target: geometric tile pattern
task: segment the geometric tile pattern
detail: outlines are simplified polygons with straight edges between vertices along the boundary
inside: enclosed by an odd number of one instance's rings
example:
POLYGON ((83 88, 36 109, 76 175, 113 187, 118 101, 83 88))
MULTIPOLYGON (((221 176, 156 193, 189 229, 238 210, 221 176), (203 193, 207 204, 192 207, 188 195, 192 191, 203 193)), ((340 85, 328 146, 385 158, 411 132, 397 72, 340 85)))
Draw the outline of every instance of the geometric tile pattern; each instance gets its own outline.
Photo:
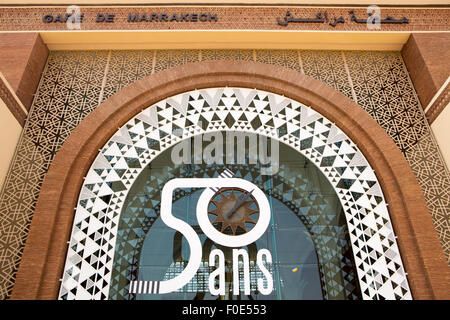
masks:
POLYGON ((404 155, 411 167, 424 193, 428 208, 430 212, 449 266, 450 266, 450 174, 442 157, 424 114, 423 109, 415 92, 402 58, 398 52, 358 52, 345 52, 346 60, 351 77, 358 104, 362 106, 386 131, 395 142, 404 155))
POLYGON ((299 59, 299 54, 297 50, 255 50, 255 61, 259 62, 292 69, 300 72, 302 71, 301 66, 299 59))
POLYGON ((418 100, 410 84, 406 69, 404 68, 403 61, 397 53, 391 52, 347 52, 345 55, 352 80, 354 89, 358 102, 386 131, 399 147, 401 151, 405 154, 407 150, 415 145, 418 141, 425 133, 427 128, 425 124, 426 122, 418 100))
POLYGON ((450 246, 450 190, 450 176, 444 162, 441 157, 432 133, 426 133, 419 141, 416 145, 409 150, 406 155, 417 178, 421 185, 428 203, 429 210, 434 213, 433 218, 434 223, 445 252, 450 252, 450 246), (447 188, 443 188, 440 186, 447 186, 447 188))
POLYGON ((109 296, 110 281, 120 217, 127 193, 142 170, 160 153, 184 139, 200 134, 216 131, 242 131, 267 136, 290 146, 318 167, 333 187, 341 203, 346 220, 360 286, 363 299, 408 299, 412 298, 382 191, 372 168, 357 147, 337 126, 309 107, 287 98, 259 90, 236 88, 212 88, 184 93, 164 100, 145 109, 119 129, 102 149, 94 161, 84 181, 76 210, 60 292, 60 298, 71 299, 105 299, 109 296))
POLYGON ((127 85, 148 75, 185 63, 206 60, 235 60, 256 61, 290 68, 318 79, 335 88, 357 102, 386 130, 404 154, 417 177, 422 188, 445 254, 450 266, 450 242, 448 234, 449 226, 450 205, 445 190, 449 190, 450 176, 429 128, 400 53, 396 52, 287 50, 146 50, 124 51, 115 50, 111 51, 92 51, 50 52, 49 57, 26 122, 0 196, 0 299, 7 299, 11 293, 41 185, 54 156, 72 130, 101 102, 127 85), (296 51, 299 60, 294 60, 296 51), (432 168, 445 168, 438 171, 432 168), (434 175, 427 174, 431 169, 434 175))
POLYGON ((111 51, 107 71, 107 80, 101 102, 105 101, 108 98, 128 85, 152 73, 155 51, 111 51))
POLYGON ((156 54, 156 58, 155 65, 154 69, 155 73, 166 69, 176 67, 188 63, 196 62, 200 61, 200 50, 157 50, 155 54, 156 54))
MULTIPOLYGON (((222 60, 248 61, 254 61, 254 50, 200 50, 201 57, 201 61, 222 60)), ((285 51, 280 51, 283 52, 285 51)))
POLYGON ((71 132, 98 104, 98 100, 108 52, 87 51, 85 52, 55 52, 50 55, 22 133, 0 197, 0 299, 5 299, 10 295, 29 229, 36 202, 43 179, 57 151, 71 132))
POLYGON ((300 52, 304 73, 329 85, 350 98, 352 98, 352 92, 345 66, 341 51, 316 51, 302 50, 300 52))

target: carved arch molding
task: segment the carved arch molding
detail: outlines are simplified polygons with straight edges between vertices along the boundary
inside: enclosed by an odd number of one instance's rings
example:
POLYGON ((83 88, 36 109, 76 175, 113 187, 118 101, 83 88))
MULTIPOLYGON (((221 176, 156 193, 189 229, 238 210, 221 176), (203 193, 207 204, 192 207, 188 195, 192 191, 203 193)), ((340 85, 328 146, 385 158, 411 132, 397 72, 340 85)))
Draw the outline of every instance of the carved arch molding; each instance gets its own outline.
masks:
MULTIPOLYGON (((132 139, 128 133, 145 123, 152 129, 140 132, 144 137, 165 128, 168 134, 159 140, 161 151, 181 140, 195 134, 216 130, 231 129, 257 133, 272 137, 295 148, 314 162, 333 185, 345 210, 350 233, 354 231, 351 241, 358 267, 358 274, 364 298, 416 298, 421 299, 448 298, 448 269, 421 190, 406 160, 388 135, 363 109, 348 98, 320 81, 287 69, 251 62, 222 61, 190 64, 168 70, 135 82, 106 101, 88 116, 74 131, 57 154, 44 180, 13 292, 12 299, 58 299, 61 279, 73 285, 76 281, 64 271, 65 260, 76 256, 76 249, 67 246, 73 226, 84 213, 80 201, 86 202, 86 184, 90 183, 95 169, 105 168, 111 165, 105 156, 111 146, 120 141, 131 149, 139 142, 132 139), (202 102, 207 101, 212 109, 224 95, 239 102, 240 107, 249 109, 250 120, 224 123, 232 107, 225 104, 218 116, 220 121, 209 121, 206 113, 214 110, 200 108, 189 113, 182 101, 190 98, 202 102), (351 190, 339 187, 339 183, 348 173, 350 179, 364 173, 363 183, 371 182, 363 188, 364 197, 356 199, 351 190), (199 121, 189 121, 193 125, 184 128, 182 137, 172 135, 167 128, 180 119, 200 118, 203 127, 196 126, 199 121), (322 161, 331 151, 337 166, 321 166, 322 161), (248 108, 257 95, 262 97, 261 107, 248 108), (299 145, 311 136, 318 136, 303 150, 299 145), (307 132, 306 126, 319 121, 316 132, 307 132), (160 124, 155 116, 156 108, 166 115, 160 124), (357 173, 350 167, 365 167, 364 171, 357 173), (329 131, 328 136, 320 138, 321 130, 329 131), (182 115, 174 119, 173 110, 182 115), (378 243, 379 248, 374 248, 374 242, 378 243), (353 154, 351 158, 344 158, 349 154, 353 154)), ((143 167, 160 152, 149 148, 136 157, 143 167)), ((126 176, 131 185, 138 174, 135 170, 126 176)), ((98 297, 108 292, 106 284, 101 286, 98 297)), ((88 275, 79 269, 74 274, 83 277, 88 275)), ((82 287, 72 292, 74 299, 82 287)), ((102 257, 107 260, 113 250, 102 257)))

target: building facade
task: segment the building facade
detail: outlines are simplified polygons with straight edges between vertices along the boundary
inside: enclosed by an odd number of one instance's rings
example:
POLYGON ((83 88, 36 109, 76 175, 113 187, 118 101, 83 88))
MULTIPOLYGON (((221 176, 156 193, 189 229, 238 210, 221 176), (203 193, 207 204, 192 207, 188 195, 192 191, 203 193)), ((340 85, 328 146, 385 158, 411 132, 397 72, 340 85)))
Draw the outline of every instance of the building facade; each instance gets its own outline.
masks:
POLYGON ((2 138, 0 212, 0 298, 5 299, 263 299, 449 299, 450 230, 449 225, 450 198, 449 95, 450 12, 446 1, 401 3, 380 0, 375 6, 364 1, 322 2, 227 1, 218 4, 163 2, 157 4, 139 3, 66 3, 10 1, 0 7, 1 134, 2 138))

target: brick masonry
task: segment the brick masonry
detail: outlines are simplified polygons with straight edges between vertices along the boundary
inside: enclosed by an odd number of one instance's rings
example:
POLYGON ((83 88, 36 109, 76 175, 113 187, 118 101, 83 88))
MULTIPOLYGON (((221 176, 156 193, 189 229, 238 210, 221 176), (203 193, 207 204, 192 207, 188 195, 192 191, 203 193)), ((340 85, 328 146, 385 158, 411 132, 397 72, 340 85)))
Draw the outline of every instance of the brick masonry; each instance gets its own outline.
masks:
MULTIPOLYGON (((367 8, 349 8, 280 7, 234 7, 230 6, 212 7, 172 7, 149 7, 115 7, 111 8, 93 7, 81 7, 81 12, 84 16, 81 26, 81 30, 203 30, 207 29, 222 30, 230 29, 253 30, 315 30, 338 31, 367 31, 366 23, 357 23, 351 20, 350 10, 353 10, 357 19, 368 19, 367 8), (193 13, 211 15, 216 15, 218 19, 212 19, 205 22, 170 21, 173 14, 182 15, 180 14, 193 13), (149 18, 152 13, 157 15, 166 14, 169 21, 155 22, 127 22, 129 13, 141 15, 146 14, 149 18), (290 23, 286 26, 279 25, 277 19, 284 21, 288 10, 293 18, 316 19, 319 12, 324 19, 324 22, 316 23, 290 23), (97 14, 114 15, 114 22, 96 22, 97 14), (334 28, 330 23, 341 16, 345 23, 338 23, 334 28), (325 11, 328 15, 325 21, 325 11)), ((381 20, 389 16, 395 19, 408 18, 409 24, 382 24, 381 31, 433 31, 447 30, 450 16, 450 10, 445 9, 419 8, 381 8, 381 20)), ((66 23, 60 22, 43 23, 44 16, 50 14, 55 18, 59 15, 65 16, 67 7, 27 8, 0 8, 0 31, 19 31, 67 30, 66 23)))
POLYGON ((29 110, 43 70, 47 60, 48 54, 48 50, 38 33, 0 33, 0 69, 16 94, 26 108, 29 110))
POLYGON ((424 33, 413 33, 408 40, 402 50, 402 55, 409 72, 422 105, 425 108, 450 75, 450 64, 447 62, 450 61, 450 33, 436 33, 432 34, 424 33))

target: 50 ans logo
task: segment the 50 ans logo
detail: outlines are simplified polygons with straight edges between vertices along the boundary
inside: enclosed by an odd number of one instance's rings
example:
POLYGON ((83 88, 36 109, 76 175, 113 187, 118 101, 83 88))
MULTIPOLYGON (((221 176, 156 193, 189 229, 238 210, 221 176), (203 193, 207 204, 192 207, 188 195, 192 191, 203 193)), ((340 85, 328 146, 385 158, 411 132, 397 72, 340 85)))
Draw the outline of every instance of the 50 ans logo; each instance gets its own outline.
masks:
MULTIPOLYGON (((250 269, 249 254, 243 247, 253 243, 263 235, 267 228, 271 219, 269 202, 262 190, 252 183, 244 179, 232 178, 233 173, 227 170, 218 178, 178 178, 168 181, 163 188, 161 199, 161 219, 166 226, 181 233, 187 241, 190 249, 189 262, 182 272, 172 279, 160 281, 131 281, 129 292, 135 294, 163 294, 177 291, 185 285, 194 277, 200 266, 202 259, 202 247, 200 239, 193 227, 184 221, 175 217, 172 212, 172 196, 175 189, 184 188, 205 188, 199 198, 196 209, 196 215, 199 226, 205 235, 218 245, 232 249, 233 279, 232 295, 239 295, 241 290, 240 285, 243 284, 244 295, 250 295, 250 269), (239 272, 240 267, 244 268, 243 272, 239 272)), ((209 252, 209 266, 216 269, 209 274, 208 283, 209 292, 213 295, 225 295, 225 256, 223 250, 215 249, 209 252)), ((266 249, 260 249, 256 256, 256 265, 259 269, 257 283, 257 290, 264 295, 269 295, 273 289, 273 279, 271 273, 266 266, 272 264, 272 257, 270 251, 266 249)))

